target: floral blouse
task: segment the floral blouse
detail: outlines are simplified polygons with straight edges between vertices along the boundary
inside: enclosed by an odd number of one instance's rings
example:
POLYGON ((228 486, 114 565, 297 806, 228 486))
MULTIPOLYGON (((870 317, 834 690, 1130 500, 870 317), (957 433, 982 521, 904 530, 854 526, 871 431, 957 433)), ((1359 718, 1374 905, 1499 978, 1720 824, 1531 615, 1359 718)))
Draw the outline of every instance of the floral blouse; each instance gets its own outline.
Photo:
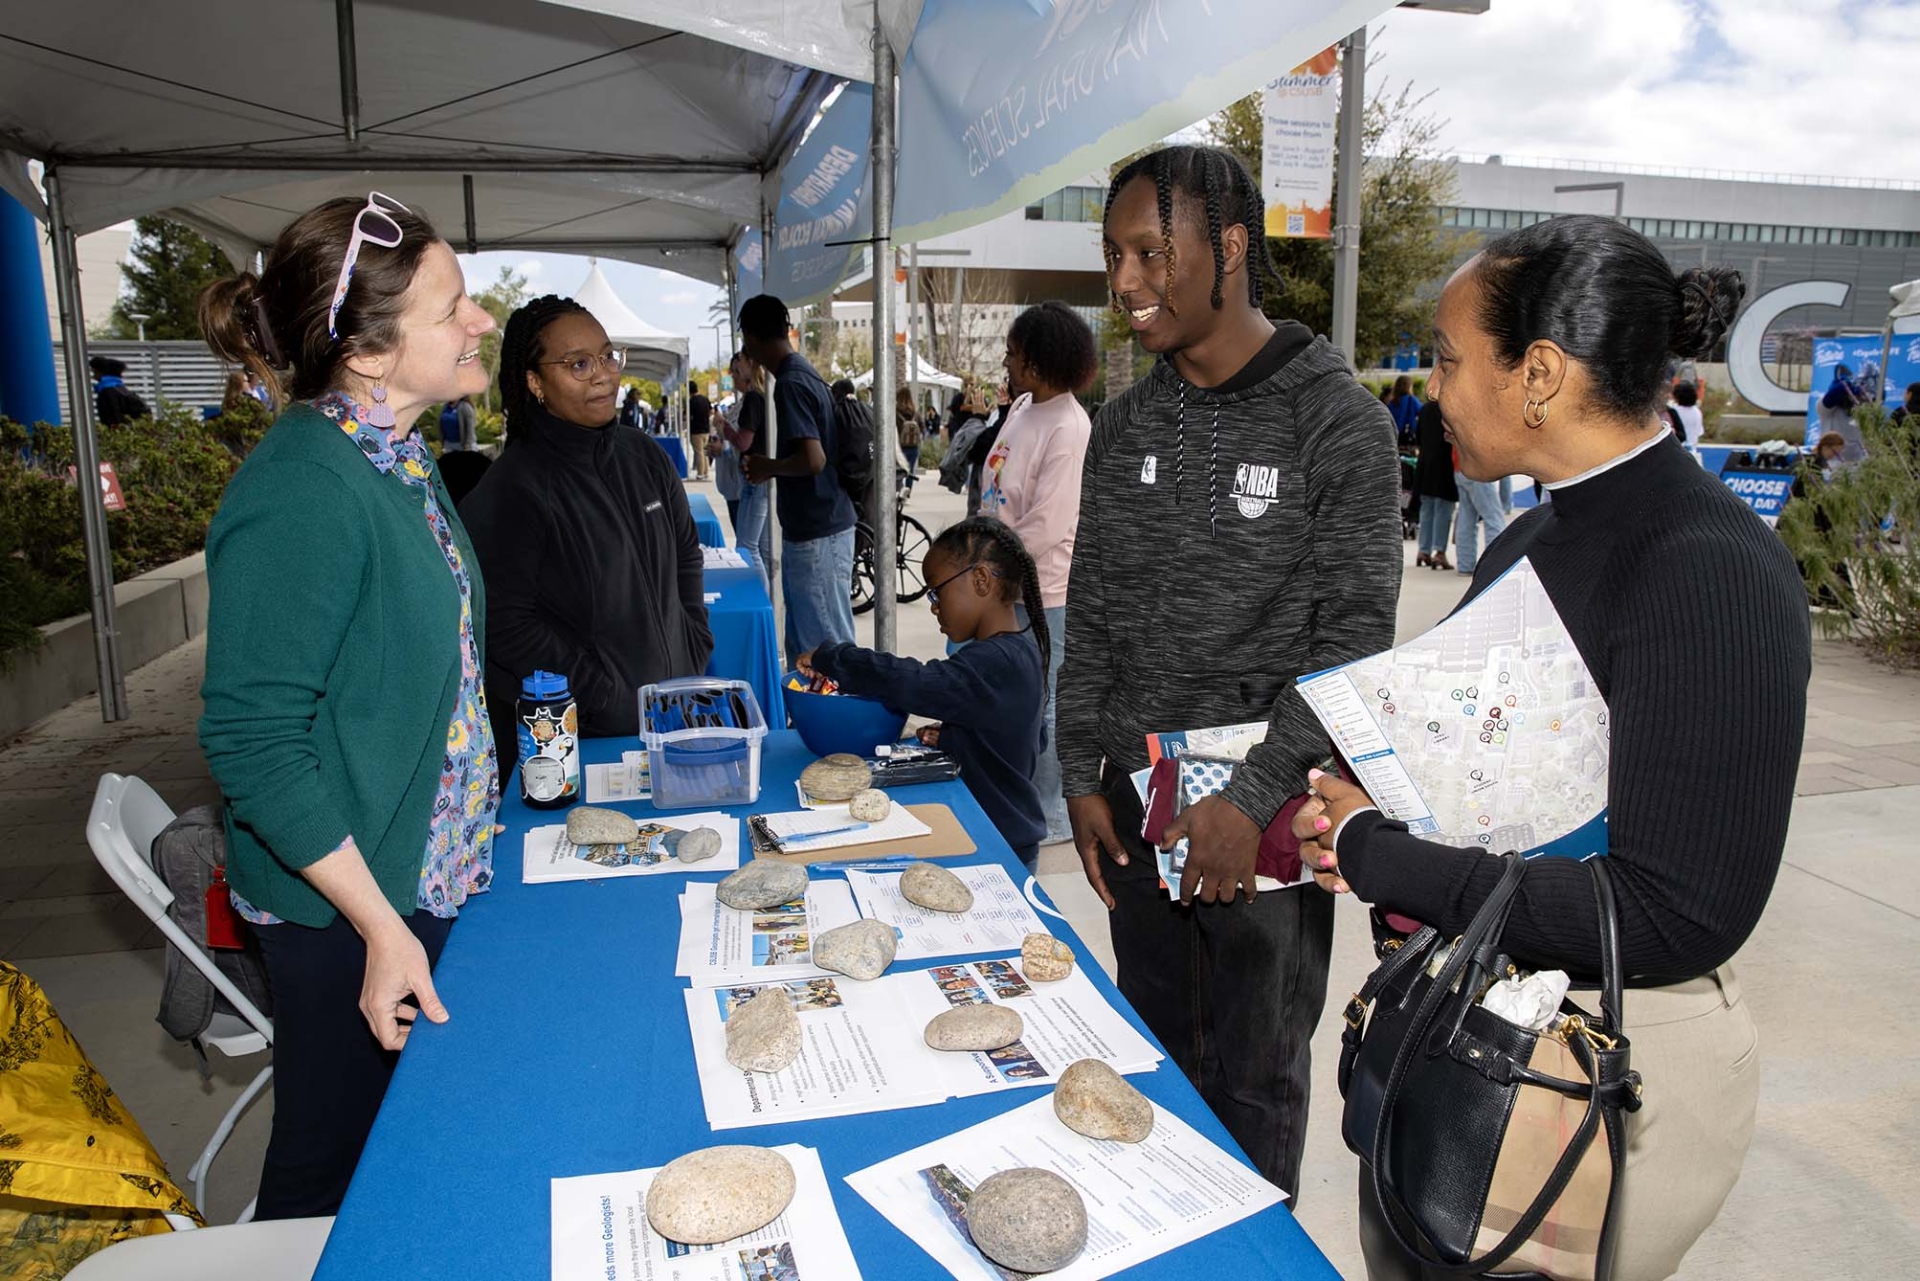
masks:
MULTIPOLYGON (((425 519, 452 572, 460 597, 461 684, 447 735, 445 756, 421 868, 417 906, 437 917, 453 918, 469 896, 487 891, 492 878, 494 824, 500 801, 497 753, 487 710, 474 626, 470 572, 432 486, 432 464, 421 436, 401 427, 387 432, 366 421, 367 410, 341 394, 331 392, 314 401, 312 406, 351 436, 375 469, 421 491, 425 519)), ((231 894, 236 911, 254 924, 277 924, 279 919, 248 904, 237 893, 231 894)))

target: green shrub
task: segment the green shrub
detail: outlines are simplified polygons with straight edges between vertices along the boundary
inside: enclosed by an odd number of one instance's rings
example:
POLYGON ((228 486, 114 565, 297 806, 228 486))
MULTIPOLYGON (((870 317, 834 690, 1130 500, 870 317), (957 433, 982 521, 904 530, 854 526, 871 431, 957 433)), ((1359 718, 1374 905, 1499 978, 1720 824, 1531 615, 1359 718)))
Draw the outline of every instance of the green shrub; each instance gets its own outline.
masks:
POLYGON ((924 469, 937 470, 944 459, 948 443, 937 435, 923 440, 920 446, 919 457, 920 466, 924 469))

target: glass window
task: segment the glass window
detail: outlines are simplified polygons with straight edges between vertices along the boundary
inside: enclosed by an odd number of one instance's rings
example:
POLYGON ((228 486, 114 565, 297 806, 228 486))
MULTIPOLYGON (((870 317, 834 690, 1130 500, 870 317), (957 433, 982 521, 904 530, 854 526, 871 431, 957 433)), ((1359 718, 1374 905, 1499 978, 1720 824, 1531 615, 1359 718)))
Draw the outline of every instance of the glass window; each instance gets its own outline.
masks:
POLYGON ((1056 191, 1046 196, 1043 201, 1043 220, 1054 221, 1061 220, 1064 191, 1056 191))
POLYGON ((1472 214, 1472 227, 1483 229, 1490 227, 1489 211, 1485 209, 1473 209, 1472 214))
POLYGON ((1686 237, 1690 239, 1698 239, 1701 234, 1701 223, 1697 220, 1687 222, 1686 237))
POLYGON ((1026 206, 1025 211, 1025 216, 1026 220, 1033 221, 1043 220, 1043 206, 1038 203, 1026 206))
POLYGON ((1859 234, 1856 230, 1850 229, 1846 229, 1842 233, 1841 244, 1850 246, 1859 244, 1859 234))
POLYGON ((1083 221, 1096 224, 1104 221, 1106 189, 1098 187, 1082 188, 1082 197, 1083 221))
POLYGON ((1819 228, 1816 233, 1817 237, 1816 243, 1824 245, 1833 243, 1833 233, 1831 228, 1819 228))
POLYGON ((1775 241, 1776 235, 1776 228, 1771 225, 1761 225, 1759 229, 1760 234, 1759 238, 1762 243, 1771 243, 1775 241))

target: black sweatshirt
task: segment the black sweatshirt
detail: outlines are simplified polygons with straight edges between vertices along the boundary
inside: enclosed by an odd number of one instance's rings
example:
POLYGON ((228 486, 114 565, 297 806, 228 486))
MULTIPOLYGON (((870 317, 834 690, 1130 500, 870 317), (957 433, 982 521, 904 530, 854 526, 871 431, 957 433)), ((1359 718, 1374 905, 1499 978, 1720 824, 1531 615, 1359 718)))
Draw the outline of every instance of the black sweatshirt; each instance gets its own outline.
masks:
POLYGON ((849 693, 878 698, 900 714, 936 717, 942 722, 938 747, 961 765, 961 780, 1015 852, 1036 845, 1045 835, 1046 825, 1038 791, 1032 780, 1042 736, 1044 663, 1032 631, 1024 630, 969 643, 944 660, 924 662, 844 644, 826 646, 814 652, 813 667, 837 681, 849 693))
MULTIPOLYGON (((1609 860, 1621 915, 1623 964, 1638 986, 1697 978, 1729 959, 1750 934, 1767 901, 1782 857, 1804 731, 1810 648, 1808 610, 1797 568, 1774 532, 1668 436, 1649 451, 1552 494, 1553 501, 1522 515, 1482 556, 1465 600, 1471 600, 1524 555, 1529 558, 1607 702, 1613 730, 1609 774, 1609 860)), ((1493 856, 1417 839, 1376 812, 1349 819, 1337 845, 1342 874, 1358 897, 1458 935, 1490 892, 1500 872, 1493 856)), ((1593 978, 1599 969, 1596 910, 1590 872, 1578 861, 1549 857, 1533 860, 1506 928, 1504 943, 1520 964, 1593 978)))
POLYGON ((1147 765, 1147 734, 1267 720, 1271 728, 1222 794, 1262 828, 1306 785, 1306 770, 1327 757, 1327 735, 1294 686, 1296 677, 1379 652, 1392 644, 1402 560, 1398 459, 1390 413, 1351 376, 1340 353, 1296 324, 1286 324, 1223 390, 1193 387, 1166 358, 1098 414, 1084 465, 1080 514, 1066 610, 1067 642, 1057 701, 1058 751, 1068 798, 1101 792, 1103 766, 1126 773, 1147 765))
POLYGON ((514 708, 522 680, 536 669, 564 674, 580 709, 582 732, 590 737, 637 734, 637 690, 647 683, 702 673, 713 647, 704 600, 703 556, 682 485, 665 450, 645 433, 582 428, 532 406, 528 421, 515 424, 512 442, 459 509, 477 553, 487 590, 487 697, 505 778, 515 758, 514 708))

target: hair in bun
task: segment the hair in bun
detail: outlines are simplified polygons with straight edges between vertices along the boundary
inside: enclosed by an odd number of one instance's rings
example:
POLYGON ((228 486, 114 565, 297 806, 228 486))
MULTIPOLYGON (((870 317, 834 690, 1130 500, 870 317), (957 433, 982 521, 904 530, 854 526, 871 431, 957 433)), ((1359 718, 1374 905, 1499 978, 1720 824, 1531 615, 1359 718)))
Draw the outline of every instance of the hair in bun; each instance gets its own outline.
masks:
POLYGON ((1688 268, 1676 276, 1681 301, 1670 328, 1670 353, 1678 358, 1689 359, 1709 354, 1729 330, 1745 294, 1744 280, 1737 270, 1722 266, 1688 268))

